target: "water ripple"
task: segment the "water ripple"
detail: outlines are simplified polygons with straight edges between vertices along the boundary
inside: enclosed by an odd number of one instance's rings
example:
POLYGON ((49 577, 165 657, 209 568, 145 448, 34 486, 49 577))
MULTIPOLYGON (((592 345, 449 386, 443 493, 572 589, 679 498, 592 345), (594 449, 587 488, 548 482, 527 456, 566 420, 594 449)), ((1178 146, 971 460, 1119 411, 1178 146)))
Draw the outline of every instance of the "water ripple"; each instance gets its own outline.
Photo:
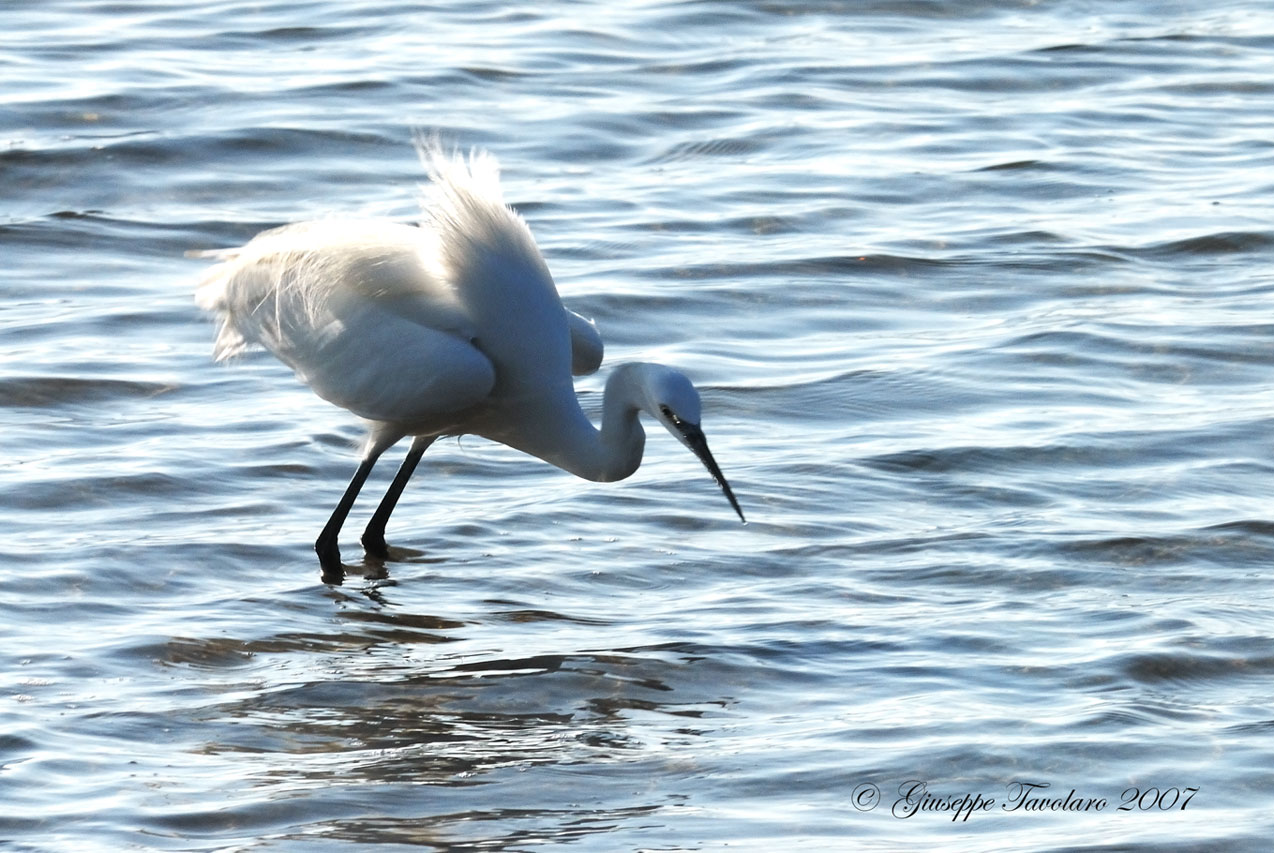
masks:
MULTIPOLYGON (((1039 849, 1264 850, 1268 834, 1270 623, 1270 331, 1271 16, 1247 0, 1190 10, 1163 3, 718 2, 510 7, 497 2, 369 7, 276 0, 251 4, 11 4, 0 41, 0 182, 0 336, 3 624, 0 628, 0 834, 23 849, 331 848, 389 843, 445 850, 806 848, 887 847, 900 829, 925 850, 1039 849), (390 559, 364 558, 351 540, 346 586, 320 584, 311 545, 354 467, 362 425, 312 396, 268 356, 211 364, 211 329, 190 298, 204 263, 185 252, 236 245, 282 222, 341 214, 419 219, 415 128, 500 156, 507 196, 535 232, 568 305, 598 319, 610 363, 649 358, 683 367, 704 393, 704 427, 750 518, 741 527, 695 460, 652 427, 642 469, 625 483, 589 484, 488 441, 438 442, 393 517, 390 559), (892 817, 854 804, 864 782, 888 796, 920 777, 938 794, 993 793, 1025 778, 1117 803, 1122 790, 1200 789, 1190 808, 1126 813, 892 817)), ((598 417, 606 368, 580 382, 583 407, 598 417)), ((387 486, 388 460, 367 491, 387 486)))

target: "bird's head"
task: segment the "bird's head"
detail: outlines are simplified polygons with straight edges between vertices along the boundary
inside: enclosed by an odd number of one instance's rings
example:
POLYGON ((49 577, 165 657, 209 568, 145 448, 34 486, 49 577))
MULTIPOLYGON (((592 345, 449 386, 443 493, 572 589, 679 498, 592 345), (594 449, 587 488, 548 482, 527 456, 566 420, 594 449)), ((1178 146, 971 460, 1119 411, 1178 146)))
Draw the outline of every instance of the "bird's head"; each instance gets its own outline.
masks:
POLYGON ((646 397, 646 410, 659 420, 677 439, 697 456, 711 474, 742 521, 746 520, 732 490, 712 455, 700 425, 701 415, 700 395, 689 379, 679 372, 662 366, 651 365, 643 384, 646 397))

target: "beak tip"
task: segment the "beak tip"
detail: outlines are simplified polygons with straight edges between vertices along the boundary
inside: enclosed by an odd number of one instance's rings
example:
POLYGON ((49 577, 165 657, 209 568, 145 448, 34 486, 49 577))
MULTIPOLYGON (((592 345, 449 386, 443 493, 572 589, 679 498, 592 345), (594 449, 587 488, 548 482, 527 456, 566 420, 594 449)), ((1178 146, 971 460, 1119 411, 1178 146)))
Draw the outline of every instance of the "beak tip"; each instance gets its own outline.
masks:
POLYGON ((739 517, 742 524, 746 525, 748 522, 738 502, 728 484, 722 476, 718 481, 730 504, 739 517))
POLYGON ((746 525, 747 521, 742 510, 729 485, 712 455, 702 432, 695 424, 684 424, 681 428, 680 436, 685 444, 691 449, 704 465, 722 490, 730 504, 738 515, 742 523, 746 525))

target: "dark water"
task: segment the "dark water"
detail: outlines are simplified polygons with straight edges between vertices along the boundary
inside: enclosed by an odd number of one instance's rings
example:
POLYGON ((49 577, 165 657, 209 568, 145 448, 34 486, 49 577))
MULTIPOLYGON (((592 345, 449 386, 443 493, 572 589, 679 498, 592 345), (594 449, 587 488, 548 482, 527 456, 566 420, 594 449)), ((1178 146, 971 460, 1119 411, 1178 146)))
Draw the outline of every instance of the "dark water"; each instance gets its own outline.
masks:
MULTIPOLYGON (((1274 15, 1260 2, 833 3, 347 4, 8 2, 0 12, 0 550, 0 847, 17 851, 418 849, 473 850, 1264 850, 1274 824, 1274 619, 1271 615, 1274 241, 1274 15), (329 214, 415 216, 414 128, 494 151, 570 306, 599 320, 610 364, 642 358, 681 366, 705 391, 705 429, 750 518, 742 528, 696 461, 667 437, 652 436, 642 470, 623 484, 590 484, 478 438, 435 444, 389 528, 397 560, 363 566, 353 536, 369 508, 359 505, 344 546, 356 570, 343 587, 321 585, 310 545, 352 471, 361 427, 262 354, 224 367, 210 362, 212 328, 190 298, 202 266, 184 251, 238 244, 266 226, 329 214)), ((606 369, 578 384, 594 412, 606 369)))

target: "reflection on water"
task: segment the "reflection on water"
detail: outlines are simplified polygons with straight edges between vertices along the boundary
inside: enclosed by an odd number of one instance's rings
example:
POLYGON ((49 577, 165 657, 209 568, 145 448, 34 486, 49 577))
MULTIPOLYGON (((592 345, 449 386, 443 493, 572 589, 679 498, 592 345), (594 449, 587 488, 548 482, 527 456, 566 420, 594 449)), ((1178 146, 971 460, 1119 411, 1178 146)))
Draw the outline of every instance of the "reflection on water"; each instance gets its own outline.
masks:
MULTIPOLYGON (((546 654, 503 658, 430 652, 427 658, 411 659, 413 642, 432 645, 464 641, 465 623, 445 619, 345 610, 341 618, 365 627, 332 636, 280 635, 258 642, 180 639, 169 642, 164 665, 237 674, 242 682, 226 689, 225 699, 162 721, 166 728, 185 730, 192 753, 213 758, 267 794, 275 812, 282 801, 301 801, 285 812, 308 823, 303 837, 374 843, 413 843, 447 847, 458 842, 517 844, 537 839, 563 841, 611 832, 642 816, 659 824, 659 812, 684 807, 687 796, 675 784, 698 772, 683 747, 706 734, 704 718, 721 717, 733 702, 729 697, 704 695, 704 685, 714 683, 713 650, 675 644, 602 653, 546 654), (332 669, 264 691, 250 687, 266 658, 295 659, 299 652, 326 657, 332 669), (360 791, 374 791, 375 817, 333 820, 330 803, 358 800, 360 791), (605 806, 594 800, 603 791, 632 786, 625 806, 605 806), (210 730, 216 739, 198 742, 210 730)), ((605 625, 598 620, 578 620, 548 611, 513 610, 495 614, 492 621, 523 624, 576 623, 595 629, 605 625)), ((184 814, 163 814, 150 824, 157 831, 208 831, 216 824, 184 814)), ((239 790, 235 812, 259 825, 260 796, 239 790)))

